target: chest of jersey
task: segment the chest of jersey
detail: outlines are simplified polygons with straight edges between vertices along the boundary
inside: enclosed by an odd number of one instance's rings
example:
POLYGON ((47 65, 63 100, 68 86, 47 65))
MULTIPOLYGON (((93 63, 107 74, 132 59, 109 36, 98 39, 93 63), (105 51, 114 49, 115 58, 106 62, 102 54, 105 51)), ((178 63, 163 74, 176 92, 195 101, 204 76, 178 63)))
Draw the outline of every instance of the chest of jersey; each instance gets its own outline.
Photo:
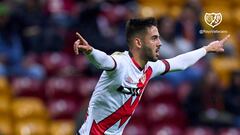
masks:
POLYGON ((151 76, 152 71, 151 67, 149 67, 145 70, 141 71, 135 71, 137 70, 131 67, 127 69, 126 70, 122 76, 123 78, 121 84, 117 90, 125 94, 135 95, 137 96, 142 94, 143 90, 142 90, 145 86, 149 80, 151 76))

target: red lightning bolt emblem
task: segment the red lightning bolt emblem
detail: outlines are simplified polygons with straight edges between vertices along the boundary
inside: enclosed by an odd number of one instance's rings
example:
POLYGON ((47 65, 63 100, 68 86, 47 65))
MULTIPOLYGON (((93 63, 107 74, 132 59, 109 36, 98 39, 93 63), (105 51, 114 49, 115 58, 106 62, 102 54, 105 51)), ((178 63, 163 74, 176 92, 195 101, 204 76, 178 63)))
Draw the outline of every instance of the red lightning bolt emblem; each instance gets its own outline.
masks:
POLYGON ((137 85, 138 88, 140 88, 140 91, 141 95, 137 96, 133 102, 132 104, 133 96, 130 97, 120 108, 110 115, 101 121, 97 123, 96 123, 95 119, 93 122, 90 133, 92 135, 103 135, 106 130, 112 126, 117 122, 120 120, 119 128, 120 127, 132 116, 132 115, 141 98, 141 96, 143 92, 146 85, 150 79, 152 72, 152 68, 150 67, 149 66, 145 73, 146 77, 146 78, 145 82, 141 82, 141 80, 139 80, 139 82, 137 85))

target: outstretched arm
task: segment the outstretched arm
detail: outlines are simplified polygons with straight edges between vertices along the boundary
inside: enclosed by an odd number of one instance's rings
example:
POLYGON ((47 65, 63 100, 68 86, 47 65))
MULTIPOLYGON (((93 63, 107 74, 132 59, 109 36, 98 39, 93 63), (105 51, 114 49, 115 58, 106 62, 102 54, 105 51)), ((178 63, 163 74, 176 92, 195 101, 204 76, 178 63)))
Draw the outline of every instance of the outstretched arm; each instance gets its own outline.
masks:
POLYGON ((92 64, 94 64, 97 68, 105 70, 111 70, 115 69, 116 65, 116 63, 114 59, 110 56, 106 54, 106 53, 99 50, 95 49, 91 46, 88 43, 79 33, 76 33, 78 40, 75 41, 73 48, 76 55, 80 54, 79 53, 79 52, 83 52, 84 54, 92 64))
POLYGON ((204 56, 207 54, 205 53, 214 52, 224 52, 224 47, 223 49, 224 44, 230 36, 230 34, 223 39, 219 41, 214 41, 209 44, 208 45, 196 50, 183 54, 182 54, 170 59, 167 59, 167 60, 169 63, 170 67, 170 71, 183 70, 194 64, 200 59, 204 56))

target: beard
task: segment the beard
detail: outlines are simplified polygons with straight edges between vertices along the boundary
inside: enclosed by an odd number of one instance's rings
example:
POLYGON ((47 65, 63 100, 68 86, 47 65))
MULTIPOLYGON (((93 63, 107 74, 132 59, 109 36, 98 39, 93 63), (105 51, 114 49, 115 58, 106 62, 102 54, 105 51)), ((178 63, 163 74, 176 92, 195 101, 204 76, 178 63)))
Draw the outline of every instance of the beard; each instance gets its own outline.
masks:
POLYGON ((149 57, 148 61, 155 62, 159 59, 156 57, 152 57, 154 56, 150 57, 149 57))
POLYGON ((149 61, 155 62, 159 59, 158 58, 155 53, 155 51, 154 51, 149 47, 145 44, 143 46, 142 53, 141 53, 144 60, 149 61))

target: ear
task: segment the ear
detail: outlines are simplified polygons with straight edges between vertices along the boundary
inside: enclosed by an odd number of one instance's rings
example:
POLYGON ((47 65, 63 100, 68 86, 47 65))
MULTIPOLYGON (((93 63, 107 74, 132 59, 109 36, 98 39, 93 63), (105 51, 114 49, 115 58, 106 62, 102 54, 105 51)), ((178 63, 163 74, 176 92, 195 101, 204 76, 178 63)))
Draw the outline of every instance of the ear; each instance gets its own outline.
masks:
POLYGON ((137 48, 142 48, 142 43, 140 38, 135 38, 135 44, 137 48))

